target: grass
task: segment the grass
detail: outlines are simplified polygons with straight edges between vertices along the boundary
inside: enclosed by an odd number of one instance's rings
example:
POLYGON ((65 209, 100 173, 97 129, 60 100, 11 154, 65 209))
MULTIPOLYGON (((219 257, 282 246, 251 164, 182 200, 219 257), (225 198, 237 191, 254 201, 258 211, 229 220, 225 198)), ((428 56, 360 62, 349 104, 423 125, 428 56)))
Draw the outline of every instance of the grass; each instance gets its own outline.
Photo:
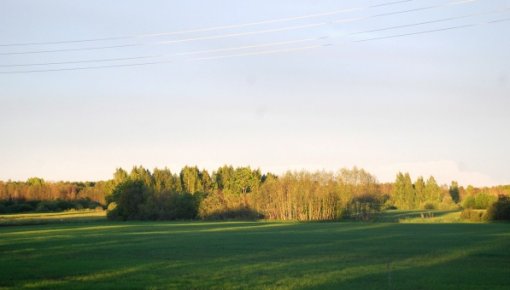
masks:
POLYGON ((378 222, 386 222, 409 223, 473 223, 473 221, 467 220, 463 220, 461 217, 461 210, 395 210, 389 210, 380 215, 377 219, 378 222))
MULTIPOLYGON (((207 289, 211 288, 226 289, 474 289, 507 289, 510 284, 510 250, 510 224, 502 223, 495 224, 387 223, 291 223, 269 222, 112 222, 92 217, 88 222, 76 221, 38 225, 12 226, 0 226, 0 289, 207 289)), ((400 214, 392 211, 389 215, 400 214)))
POLYGON ((55 223, 84 222, 105 221, 106 211, 88 210, 69 210, 69 211, 49 213, 34 213, 12 214, 0 214, 0 226, 8 226, 10 225, 14 226, 25 225, 37 225, 55 223))

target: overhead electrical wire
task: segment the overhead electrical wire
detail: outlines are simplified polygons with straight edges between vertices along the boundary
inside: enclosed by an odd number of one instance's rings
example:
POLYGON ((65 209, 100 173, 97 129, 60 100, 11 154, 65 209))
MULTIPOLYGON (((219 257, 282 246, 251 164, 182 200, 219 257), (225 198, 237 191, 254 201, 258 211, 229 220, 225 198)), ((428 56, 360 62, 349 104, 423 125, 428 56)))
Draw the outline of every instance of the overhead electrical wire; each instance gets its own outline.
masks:
POLYGON ((71 61, 50 62, 42 63, 36 63, 20 64, 0 65, 0 67, 21 67, 36 66, 53 65, 74 64, 82 63, 103 62, 110 62, 119 61, 134 60, 152 58, 160 57, 158 56, 137 56, 135 57, 114 58, 98 59, 85 60, 71 61))
POLYGON ((438 19, 427 21, 420 22, 408 24, 398 25, 375 29, 367 30, 351 33, 348 35, 353 35, 369 33, 378 32, 389 30, 398 29, 416 26, 430 24, 438 23, 455 20, 463 19, 467 18, 480 16, 492 14, 506 12, 510 11, 510 7, 506 7, 506 8, 494 10, 486 12, 477 13, 459 16, 438 19))
POLYGON ((317 37, 313 38, 308 38, 295 40, 285 41, 273 42, 258 44, 243 46, 214 49, 193 51, 177 53, 147 56, 120 58, 97 59, 74 61, 53 62, 41 63, 22 64, 0 65, 0 67, 23 67, 34 66, 53 65, 72 64, 81 63, 102 62, 123 61, 128 60, 158 58, 177 56, 190 55, 219 52, 241 50, 246 49, 268 47, 285 45, 305 42, 316 41, 321 40, 326 38, 324 37, 317 37))
POLYGON ((501 22, 508 21, 510 20, 510 18, 506 18, 506 19, 495 20, 491 21, 476 23, 461 25, 448 27, 429 30, 420 31, 408 33, 398 34, 386 36, 369 38, 360 40, 356 40, 355 42, 365 42, 370 41, 387 39, 394 38, 409 36, 421 34, 426 34, 436 32, 451 30, 457 29, 477 26, 481 25, 497 23, 501 22))
MULTIPOLYGON (((317 41, 329 39, 331 37, 325 36, 320 36, 322 37, 309 38, 294 40, 274 42, 242 46, 213 49, 176 53, 171 54, 151 55, 120 58, 96 59, 73 61, 50 62, 42 63, 15 64, 5 65, 0 65, 0 67, 27 67, 32 66, 55 65, 102 62, 108 62, 132 60, 143 59, 153 59, 166 57, 212 53, 257 48, 277 46, 312 41, 317 41)), ((381 28, 361 31, 346 34, 345 36, 356 35, 377 32, 398 29, 417 26, 429 24, 438 23, 455 20, 504 12, 510 11, 510 7, 484 12, 452 17, 414 23, 381 28)))
MULTIPOLYGON (((153 59, 171 56, 176 56, 191 55, 222 52, 275 46, 299 43, 300 42, 324 40, 330 38, 326 36, 322 37, 276 42, 243 46, 185 52, 168 55, 139 56, 135 57, 100 59, 43 63, 4 65, 0 65, 0 67, 19 67, 68 64, 121 61, 141 59, 153 59)), ((77 67, 34 70, 12 71, 0 71, 1 74, 24 73, 38 72, 95 69, 117 67, 139 66, 173 62, 176 60, 163 60, 159 59, 154 61, 139 63, 118 64, 97 66, 77 67)), ((261 51, 214 56, 185 59, 188 60, 202 60, 217 59, 233 57, 255 55, 270 54, 311 49, 334 45, 330 43, 314 45, 300 47, 288 48, 265 51, 261 51)), ((349 35, 368 33, 435 23, 459 19, 510 10, 510 7, 507 8, 486 12, 446 18, 382 28, 362 31, 348 34, 349 35)), ((476 25, 497 23, 510 20, 510 18, 506 18, 480 23, 461 25, 429 30, 364 39, 353 41, 356 42, 363 42, 382 39, 401 37, 418 34, 422 34, 476 26, 476 25)), ((470 3, 478 0, 468 0, 466 1, 455 1, 433 7, 442 7, 470 3)), ((409 9, 404 11, 391 13, 392 15, 416 11, 415 9, 409 9)), ((292 27, 276 28, 276 30, 297 28, 301 26, 290 26, 292 27)), ((263 33, 268 30, 252 31, 245 33, 263 33)), ((182 39, 177 41, 194 41, 194 39, 182 39)), ((214 35, 206 38, 225 36, 226 35, 214 35)), ((380 13, 371 17, 381 17, 380 13)), ((318 25, 323 23, 315 23, 307 25, 318 25)), ((230 35, 238 35, 236 34, 227 34, 226 37, 230 35)), ((397 1, 400 2, 409 2, 407 1, 397 1)))
MULTIPOLYGON (((378 14, 366 17, 356 18, 347 21, 344 19, 320 22, 316 23, 290 26, 278 28, 259 30, 245 32, 235 33, 221 34, 209 36, 196 37, 148 43, 132 43, 120 45, 99 46, 76 48, 49 49, 42 50, 15 52, 0 52, 0 56, 19 55, 49 53, 66 52, 81 51, 96 50, 142 46, 147 45, 169 45, 173 44, 197 41, 220 39, 237 37, 278 32, 304 29, 317 27, 337 23, 351 22, 369 19, 377 17, 388 16, 398 14, 409 13, 426 9, 439 8, 476 2, 477 0, 465 0, 461 1, 453 1, 443 4, 393 12, 382 14, 378 14)), ((392 4, 400 3, 403 1, 396 1, 392 4)), ((365 6, 369 8, 372 6, 365 6)))
POLYGON ((259 44, 243 46, 223 48, 217 49, 202 50, 186 52, 172 54, 175 56, 191 55, 222 52, 256 48, 276 46, 291 44, 306 42, 322 40, 328 37, 317 37, 315 38, 308 38, 296 40, 278 42, 274 42, 259 44))
MULTIPOLYGON (((13 71, 0 71, 0 74, 18 74, 31 73, 50 72, 63 71, 86 70, 108 68, 125 67, 142 66, 175 62, 175 60, 161 60, 149 62, 126 64, 95 66, 51 69, 35 70, 13 71)), ((409 33, 392 35, 388 36, 364 39, 355 41, 353 42, 363 42, 394 38, 422 34, 431 33, 464 28, 473 27, 483 25, 492 24, 510 21, 510 18, 502 18, 504 19, 499 19, 482 22, 468 24, 448 27, 429 30, 420 31, 409 33)), ((271 54, 313 49, 335 45, 330 43, 329 43, 319 45, 307 46, 256 52, 235 54, 197 58, 187 59, 189 61, 196 61, 211 60, 225 58, 254 55, 271 54)))
MULTIPOLYGON (((123 40, 150 37, 154 37, 174 35, 194 33, 207 32, 230 29, 239 28, 269 24, 316 18, 341 14, 349 12, 360 11, 368 9, 389 6, 413 1, 415 0, 400 0, 398 1, 394 1, 378 4, 333 10, 334 11, 316 13, 304 15, 280 18, 271 19, 252 22, 236 24, 217 26, 202 28, 166 32, 141 34, 126 36, 117 36, 97 38, 72 40, 49 41, 43 42, 36 42, 14 43, 0 44, 0 47, 25 46, 43 45, 64 44, 79 43, 100 41, 123 40)), ((474 2, 478 0, 470 0, 474 2)))

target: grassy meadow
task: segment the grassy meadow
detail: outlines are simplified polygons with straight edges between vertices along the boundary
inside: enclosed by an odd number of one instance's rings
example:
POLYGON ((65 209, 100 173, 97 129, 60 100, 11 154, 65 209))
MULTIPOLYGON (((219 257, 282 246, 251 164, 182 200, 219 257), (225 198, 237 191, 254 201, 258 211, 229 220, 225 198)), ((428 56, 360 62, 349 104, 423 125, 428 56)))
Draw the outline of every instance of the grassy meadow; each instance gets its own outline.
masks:
POLYGON ((109 222, 99 212, 88 211, 80 217, 78 213, 0 216, 0 289, 204 289, 208 288, 227 289, 499 289, 508 289, 510 282, 510 223, 445 223, 450 219, 455 222, 456 212, 437 212, 427 223, 415 212, 389 212, 373 223, 349 222, 308 223, 272 222, 109 222))

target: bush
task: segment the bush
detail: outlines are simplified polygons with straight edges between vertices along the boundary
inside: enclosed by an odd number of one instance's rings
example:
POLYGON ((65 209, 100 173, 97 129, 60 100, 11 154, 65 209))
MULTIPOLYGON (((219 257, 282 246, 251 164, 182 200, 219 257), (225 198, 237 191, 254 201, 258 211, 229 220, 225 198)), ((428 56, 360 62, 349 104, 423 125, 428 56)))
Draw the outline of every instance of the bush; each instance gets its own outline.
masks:
POLYGON ((115 220, 164 220, 187 219, 193 219, 197 217, 201 194, 197 193, 193 194, 189 193, 165 192, 155 193, 147 187, 143 182, 139 181, 128 180, 116 186, 113 191, 109 199, 110 203, 108 207, 107 218, 115 220))
POLYGON ((488 219, 493 220, 510 220, 510 197, 502 195, 500 195, 497 201, 491 205, 487 212, 488 219))
POLYGON ((213 193, 209 195, 200 203, 199 212, 199 218, 206 220, 254 220, 263 218, 263 215, 251 208, 245 205, 243 196, 228 194, 213 193))
POLYGON ((498 199, 495 196, 483 193, 479 193, 479 194, 465 198, 462 204, 464 208, 471 209, 487 209, 498 199))
POLYGON ((374 215, 380 212, 382 203, 378 196, 371 194, 364 194, 354 197, 347 205, 345 211, 343 214, 344 217, 353 219, 367 221, 373 219, 374 215))
POLYGON ((28 203, 15 203, 8 207, 7 210, 8 213, 17 213, 34 211, 35 208, 30 204, 28 203))
POLYGON ((74 209, 78 210, 86 208, 90 209, 94 209, 99 206, 102 206, 98 202, 87 199, 69 200, 64 200, 60 199, 56 200, 32 200, 28 201, 24 200, 8 200, 0 201, 0 213, 17 213, 34 211, 39 212, 53 212, 69 210, 74 209))
POLYGON ((470 209, 466 209, 464 210, 463 210, 460 216, 461 218, 465 220, 469 220, 475 222, 487 221, 487 215, 485 211, 483 210, 476 210, 470 209))
POLYGON ((202 216, 203 219, 208 220, 255 220, 263 218, 263 215, 252 209, 247 207, 239 207, 241 208, 229 209, 220 211, 212 212, 205 216, 202 216))
POLYGON ((198 210, 198 206, 200 199, 200 194, 181 193, 173 192, 164 192, 156 194, 151 194, 145 203, 141 207, 141 219, 156 220, 166 220, 189 219, 193 219, 197 217, 198 210))
POLYGON ((436 205, 434 203, 430 202, 425 202, 421 207, 426 210, 432 210, 436 209, 436 205))
POLYGON ((117 206, 112 210, 108 212, 107 217, 110 219, 131 220, 136 219, 142 219, 142 207, 147 199, 147 195, 149 194, 148 190, 142 181, 128 180, 117 185, 114 189, 110 198, 110 202, 115 202, 117 206))

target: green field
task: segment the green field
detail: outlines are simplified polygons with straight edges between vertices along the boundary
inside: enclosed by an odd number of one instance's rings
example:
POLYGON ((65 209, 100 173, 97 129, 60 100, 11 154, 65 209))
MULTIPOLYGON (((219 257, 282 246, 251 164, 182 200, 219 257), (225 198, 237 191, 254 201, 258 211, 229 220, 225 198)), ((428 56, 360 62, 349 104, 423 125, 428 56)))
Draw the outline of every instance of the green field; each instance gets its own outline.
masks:
MULTIPOLYGON (((379 222, 375 223, 350 223, 346 222, 316 223, 242 222, 109 222, 88 212, 90 217, 78 220, 55 218, 38 225, 6 222, 16 216, 5 217, 0 227, 0 289, 196 289, 215 288, 254 289, 262 288, 303 289, 510 289, 510 224, 404 223, 379 222)), ((387 218, 400 218, 401 214, 391 213, 387 218)), ((36 217, 30 216, 17 219, 34 221, 36 217)))

